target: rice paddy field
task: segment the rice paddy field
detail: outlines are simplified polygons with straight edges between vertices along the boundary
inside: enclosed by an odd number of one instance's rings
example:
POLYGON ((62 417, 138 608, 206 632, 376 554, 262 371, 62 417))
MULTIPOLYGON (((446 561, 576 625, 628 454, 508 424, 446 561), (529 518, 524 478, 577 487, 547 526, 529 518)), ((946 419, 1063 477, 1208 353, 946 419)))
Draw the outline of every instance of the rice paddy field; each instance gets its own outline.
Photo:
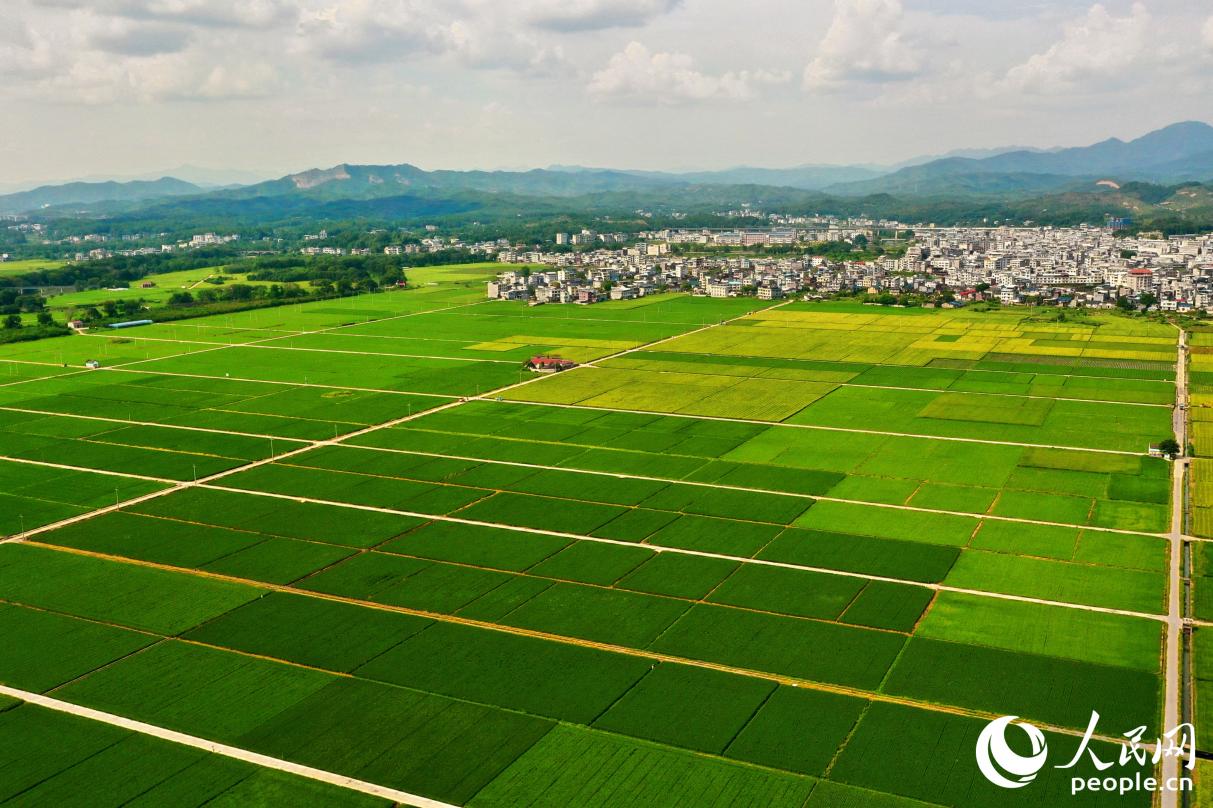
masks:
MULTIPOLYGON (((173 294, 183 291, 197 292, 202 289, 211 288, 222 290, 226 284, 244 284, 254 286, 267 286, 270 282, 249 280, 245 273, 229 273, 223 265, 147 276, 144 280, 154 285, 146 288, 142 286, 143 281, 135 281, 125 288, 83 290, 54 296, 48 299, 48 306, 52 312, 63 317, 75 309, 91 306, 99 306, 106 301, 137 300, 141 299, 153 304, 164 305, 173 294)), ((311 283, 305 282, 299 285, 306 287, 311 283)))
MULTIPOLYGON (((998 789, 979 773, 972 750, 990 719, 1012 714, 1043 729, 1052 763, 1073 758, 1093 710, 1101 715, 1091 751, 1115 759, 1115 740, 1136 726, 1162 732, 1172 530, 1173 465, 1146 450, 1172 433, 1178 331, 1106 313, 1062 323, 1029 312, 913 311, 669 295, 584 307, 485 302, 459 267, 430 270, 418 289, 2 347, 0 367, 0 636, 0 803, 114 805, 798 806, 900 808, 1151 804, 1151 794, 1071 793, 1071 778, 1099 773, 1086 755, 1071 771, 1047 767, 1023 790, 998 789), (545 376, 521 369, 533 354, 560 354, 581 366, 545 376)), ((1192 532, 1200 533, 1202 503, 1202 460, 1191 468, 1192 532)), ((1196 628, 1192 691, 1213 674, 1196 628)))
POLYGON ((65 265, 65 261, 50 259, 23 259, 19 260, 11 260, 0 262, 0 276, 18 275, 43 270, 57 269, 65 265))
POLYGON ((1193 626, 1187 649, 1192 658, 1192 679, 1189 688, 1198 735, 1204 744, 1213 744, 1213 606, 1213 452, 1213 362, 1213 331, 1197 329, 1188 334, 1188 406, 1186 416, 1187 441, 1191 459, 1188 466, 1188 495, 1185 530, 1194 540, 1186 546, 1185 571, 1191 581, 1183 604, 1185 612, 1193 626))

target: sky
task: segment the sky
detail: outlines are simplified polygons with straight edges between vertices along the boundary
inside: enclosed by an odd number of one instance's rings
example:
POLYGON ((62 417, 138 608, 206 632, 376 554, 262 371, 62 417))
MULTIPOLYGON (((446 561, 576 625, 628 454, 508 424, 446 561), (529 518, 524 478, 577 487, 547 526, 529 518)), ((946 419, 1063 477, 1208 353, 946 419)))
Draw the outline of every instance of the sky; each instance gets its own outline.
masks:
POLYGON ((84 177, 135 176, 189 164, 265 177, 341 163, 411 163, 426 168, 532 168, 556 164, 675 170, 830 163, 883 164, 959 148, 1084 145, 1113 136, 1129 139, 1178 120, 1213 119, 1213 6, 1205 0, 1061 0, 994 3, 984 0, 267 0, 0 0, 0 187, 84 177))

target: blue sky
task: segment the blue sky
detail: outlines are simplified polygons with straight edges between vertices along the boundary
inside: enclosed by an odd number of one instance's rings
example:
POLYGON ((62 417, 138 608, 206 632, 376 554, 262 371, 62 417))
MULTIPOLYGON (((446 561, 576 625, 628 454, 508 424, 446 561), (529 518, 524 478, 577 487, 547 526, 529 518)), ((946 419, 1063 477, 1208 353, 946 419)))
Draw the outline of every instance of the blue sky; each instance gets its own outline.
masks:
POLYGON ((250 170, 267 176, 342 162, 414 163, 426 168, 531 167, 556 163, 661 169, 816 163, 882 163, 964 147, 1080 145, 1114 135, 1129 138, 1174 121, 1205 117, 1213 87, 1213 6, 1177 0, 996 3, 967 0, 394 0, 4 0, 6 24, 0 28, 0 99, 6 114, 0 145, 0 184, 104 174, 136 174, 188 164, 250 170))

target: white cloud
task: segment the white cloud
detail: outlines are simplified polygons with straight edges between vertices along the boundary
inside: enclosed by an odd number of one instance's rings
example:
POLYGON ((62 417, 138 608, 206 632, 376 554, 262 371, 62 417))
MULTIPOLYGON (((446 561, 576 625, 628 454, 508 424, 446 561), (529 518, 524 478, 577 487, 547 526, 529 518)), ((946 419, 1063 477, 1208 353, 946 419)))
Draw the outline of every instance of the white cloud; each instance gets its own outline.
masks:
POLYGON ((262 62, 253 61, 228 65, 216 65, 200 72, 197 79, 186 84, 182 98, 196 99, 266 98, 278 90, 280 85, 280 77, 277 71, 272 65, 262 62))
POLYGON ((1008 70, 1002 83, 1005 88, 1032 94, 1059 94, 1111 86, 1129 79, 1146 64, 1160 65, 1174 58, 1175 50, 1167 44, 1167 38, 1153 36, 1154 21, 1144 5, 1136 2, 1126 16, 1114 16, 1105 6, 1097 3, 1082 17, 1064 26, 1062 38, 1045 50, 1008 70))
POLYGON ((129 101, 145 103, 266 97, 278 86, 278 74, 273 66, 260 61, 237 61, 227 65, 215 65, 195 55, 183 53, 161 54, 146 58, 116 59, 99 52, 83 55, 64 70, 46 79, 40 86, 40 95, 60 101, 89 105, 129 101))
POLYGON ((55 8, 89 10, 96 13, 137 20, 169 21, 201 26, 265 28, 291 20, 298 12, 298 4, 289 0, 33 0, 35 5, 55 8))
POLYGON ((538 38, 526 32, 512 30, 489 18, 479 17, 473 22, 457 19, 442 30, 441 39, 442 51, 467 67, 479 69, 499 69, 534 75, 554 75, 571 69, 562 47, 543 38, 538 38))
POLYGON ((428 19, 423 8, 411 0, 344 0, 338 3, 304 13, 299 21, 296 33, 304 51, 332 59, 354 62, 393 61, 413 56, 418 52, 438 50, 442 34, 441 29, 428 19))
POLYGON ((95 49, 115 54, 135 56, 148 56, 181 51, 191 42, 192 36, 188 28, 172 25, 135 23, 124 20, 108 20, 87 36, 87 43, 95 49))
MULTIPOLYGON (((0 77, 3 96, 86 102, 191 98, 218 99, 262 95, 268 87, 298 82, 310 87, 331 86, 348 79, 335 77, 331 64, 349 64, 362 82, 385 87, 409 80, 402 66, 427 59, 429 68, 499 70, 534 76, 572 73, 557 32, 537 30, 527 19, 527 8, 505 7, 495 0, 88 0, 0 0, 11 5, 12 24, 0 26, 0 77)), ((531 9, 551 9, 550 0, 528 0, 531 9)), ((602 0, 603 5, 642 3, 648 0, 602 0)), ((590 17, 596 10, 585 4, 579 10, 590 17)), ((661 5, 675 0, 651 0, 661 5)))
POLYGON ((736 163, 739 149, 778 163, 892 160, 918 151, 1015 141, 1039 145, 1088 142, 1124 132, 1124 108, 1151 126, 1194 115, 1213 91, 1213 12, 1208 1, 1142 0, 1149 14, 1126 0, 1059 0, 995 9, 985 0, 768 0, 747 4, 679 0, 0 0, 0 103, 7 109, 13 158, 0 160, 5 176, 59 169, 60 160, 82 165, 98 159, 152 160, 141 149, 202 150, 185 158, 223 163, 238 154, 277 164, 403 159, 449 165, 567 162, 706 165, 736 163), (618 134, 630 121, 594 109, 593 103, 647 105, 645 120, 654 132, 642 151, 618 134), (74 104, 113 104, 88 111, 89 128, 103 146, 87 154, 72 145, 74 104), (206 115, 184 114, 164 101, 207 101, 206 115), (893 113, 907 129, 891 140, 881 122, 893 113), (418 86, 432 89, 421 116, 410 101, 418 86), (788 87, 803 74, 814 103, 788 87), (727 104, 748 105, 746 115, 720 116, 720 108, 727 104), (363 119, 360 127, 328 127, 334 117, 363 119), (744 65, 795 70, 795 74, 741 69, 744 65), (265 99, 257 104, 224 103, 251 96, 265 99), (783 123, 775 134, 754 120, 783 123), (260 136, 241 140, 251 126, 260 136))
POLYGON ((908 79, 919 75, 925 70, 926 58, 922 48, 910 41, 904 32, 905 16, 900 0, 836 0, 833 19, 813 58, 804 70, 804 86, 809 89, 831 89, 850 83, 881 83, 908 79))
POLYGON ((523 11, 524 17, 537 27, 560 31, 579 31, 641 26, 656 18, 672 11, 682 4, 682 0, 532 0, 530 8, 523 11))
POLYGON ((612 56, 606 67, 594 73, 589 86, 590 93, 599 97, 615 97, 657 103, 672 103, 702 100, 744 100, 754 97, 759 85, 781 83, 791 79, 787 73, 767 71, 740 71, 713 75, 696 70, 692 56, 676 52, 652 52, 641 43, 633 41, 622 51, 612 56))
MULTIPOLYGON (((267 35, 236 25, 212 26, 196 37, 199 23, 164 21, 132 14, 139 10, 171 15, 192 11, 185 2, 100 2, 86 6, 61 0, 38 0, 32 3, 21 3, 19 23, 0 32, 0 84, 6 97, 83 104, 126 102, 152 103, 165 100, 238 98, 264 95, 278 83, 279 71, 249 44, 267 35)), ((252 14, 267 4, 252 2, 244 9, 252 14)), ((226 4, 212 4, 210 11, 224 12, 226 4)))
POLYGON ((552 43, 550 34, 539 38, 518 25, 518 9, 483 0, 460 0, 438 3, 427 0, 329 0, 330 5, 302 14, 296 30, 296 51, 335 61, 353 63, 398 63, 424 56, 448 57, 456 64, 479 69, 503 69, 533 74, 558 72, 566 65, 561 45, 552 43))
POLYGON ((33 81, 52 75, 56 69, 56 58, 49 41, 24 24, 0 28, 0 77, 11 83, 16 83, 33 81))

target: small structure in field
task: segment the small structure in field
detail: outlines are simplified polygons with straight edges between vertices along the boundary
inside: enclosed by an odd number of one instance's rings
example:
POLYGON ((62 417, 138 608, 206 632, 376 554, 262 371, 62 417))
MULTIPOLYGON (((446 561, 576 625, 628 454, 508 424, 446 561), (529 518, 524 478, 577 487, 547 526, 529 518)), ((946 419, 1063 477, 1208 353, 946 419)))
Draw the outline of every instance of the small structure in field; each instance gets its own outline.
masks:
POLYGON ((553 373, 575 368, 578 363, 556 356, 533 356, 527 362, 525 367, 530 370, 543 373, 553 373))

